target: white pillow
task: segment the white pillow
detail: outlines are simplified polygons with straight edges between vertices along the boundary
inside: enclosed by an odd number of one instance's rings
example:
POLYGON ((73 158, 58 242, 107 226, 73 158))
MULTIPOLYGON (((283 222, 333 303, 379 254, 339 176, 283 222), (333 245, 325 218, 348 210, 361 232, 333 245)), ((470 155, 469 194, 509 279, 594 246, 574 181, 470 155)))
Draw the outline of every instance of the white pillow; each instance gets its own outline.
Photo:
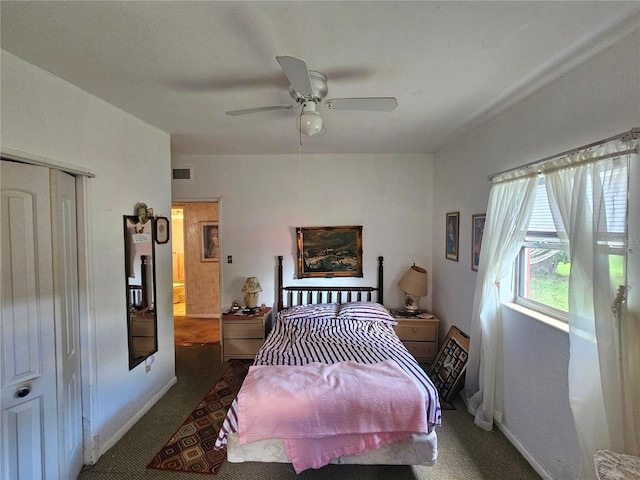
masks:
POLYGON ((281 311, 278 315, 281 320, 298 319, 304 318, 311 319, 318 319, 335 318, 338 311, 338 303, 324 303, 320 304, 298 305, 281 311))
POLYGON ((341 304, 337 315, 340 318, 351 318, 360 320, 379 321, 389 322, 395 324, 397 323, 384 306, 378 303, 365 301, 358 302, 350 302, 341 304))

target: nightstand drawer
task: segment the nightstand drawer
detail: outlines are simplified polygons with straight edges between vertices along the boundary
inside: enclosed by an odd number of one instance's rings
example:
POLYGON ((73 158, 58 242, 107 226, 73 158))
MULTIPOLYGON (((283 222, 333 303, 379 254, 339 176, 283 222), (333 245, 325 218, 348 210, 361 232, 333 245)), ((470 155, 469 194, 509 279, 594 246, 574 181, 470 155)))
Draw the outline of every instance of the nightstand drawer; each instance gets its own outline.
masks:
POLYGON ((231 322, 225 322, 223 329, 223 336, 225 339, 236 338, 252 338, 263 339, 264 335, 262 322, 254 324, 234 324, 231 322))
POLYGON ((247 359, 254 358, 257 352, 265 341, 266 329, 271 312, 271 308, 263 308, 254 315, 248 316, 239 316, 231 314, 223 314, 221 323, 222 335, 222 360, 224 362, 233 358, 242 358, 247 359))
POLYGON ((432 324, 423 324, 413 323, 408 325, 402 324, 396 325, 395 328, 396 333, 401 340, 412 341, 436 341, 437 333, 437 326, 432 324))
POLYGON ((133 355, 143 354, 147 354, 155 350, 155 337, 143 336, 131 336, 131 346, 133 355))
POLYGON ((139 320, 132 318, 130 326, 131 326, 131 335, 134 336, 147 337, 151 337, 155 336, 155 324, 151 321, 143 320, 139 320))
POLYGON ((223 341, 224 354, 229 356, 238 355, 255 355, 263 344, 263 339, 231 338, 225 338, 223 341))
POLYGON ((437 352, 436 342, 416 342, 404 341, 402 342, 412 355, 418 360, 433 359, 437 352))

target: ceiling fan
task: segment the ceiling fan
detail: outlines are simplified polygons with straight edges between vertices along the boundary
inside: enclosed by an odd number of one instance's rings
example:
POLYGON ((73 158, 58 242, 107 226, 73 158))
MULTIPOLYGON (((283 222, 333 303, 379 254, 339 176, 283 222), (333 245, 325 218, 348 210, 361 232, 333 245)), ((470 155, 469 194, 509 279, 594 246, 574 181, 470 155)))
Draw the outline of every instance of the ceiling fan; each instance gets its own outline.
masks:
POLYGON ((327 78, 324 74, 307 68, 305 60, 290 56, 276 56, 277 60, 290 83, 289 94, 295 100, 296 104, 283 104, 229 111, 224 112, 228 115, 234 116, 275 110, 290 109, 302 106, 298 122, 300 131, 310 137, 325 132, 322 118, 317 110, 317 105, 323 105, 327 108, 333 110, 387 111, 393 111, 397 105, 396 97, 362 97, 329 99, 321 103, 328 93, 327 78))

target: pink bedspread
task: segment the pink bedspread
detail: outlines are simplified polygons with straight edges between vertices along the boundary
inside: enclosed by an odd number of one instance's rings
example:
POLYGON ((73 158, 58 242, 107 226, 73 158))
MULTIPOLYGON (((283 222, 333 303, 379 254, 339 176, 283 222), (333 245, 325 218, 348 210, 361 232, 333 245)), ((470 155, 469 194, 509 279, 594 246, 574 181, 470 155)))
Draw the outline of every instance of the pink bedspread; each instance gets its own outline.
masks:
POLYGON ((415 382, 392 359, 373 364, 363 364, 349 361, 332 364, 312 363, 302 366, 252 366, 238 394, 238 421, 239 441, 241 445, 264 439, 279 438, 284 440, 285 450, 297 473, 309 468, 320 468, 334 458, 345 455, 357 455, 407 437, 414 433, 428 432, 428 426, 424 395, 415 382))

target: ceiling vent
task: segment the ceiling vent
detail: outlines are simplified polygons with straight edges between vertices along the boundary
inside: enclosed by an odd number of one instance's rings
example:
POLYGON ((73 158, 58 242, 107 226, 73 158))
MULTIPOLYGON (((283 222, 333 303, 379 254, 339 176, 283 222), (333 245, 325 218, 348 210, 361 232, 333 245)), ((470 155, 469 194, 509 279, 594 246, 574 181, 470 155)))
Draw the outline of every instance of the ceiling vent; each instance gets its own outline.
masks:
POLYGON ((175 180, 191 180, 191 168, 172 168, 172 179, 175 180))

